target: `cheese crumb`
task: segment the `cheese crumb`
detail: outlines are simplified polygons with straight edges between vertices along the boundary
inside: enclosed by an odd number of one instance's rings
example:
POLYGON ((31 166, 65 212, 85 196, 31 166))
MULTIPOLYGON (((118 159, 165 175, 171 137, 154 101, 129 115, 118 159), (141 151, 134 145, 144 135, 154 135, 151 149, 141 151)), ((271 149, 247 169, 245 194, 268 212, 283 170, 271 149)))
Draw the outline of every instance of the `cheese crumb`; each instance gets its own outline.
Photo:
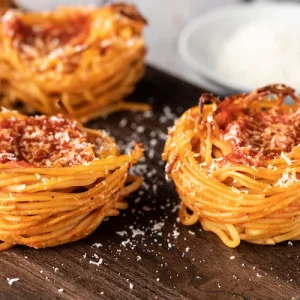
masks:
POLYGON ((284 152, 281 152, 281 156, 286 162, 289 166, 291 165, 291 161, 289 157, 288 158, 284 152))
POLYGON ((100 266, 102 264, 103 260, 101 257, 98 262, 94 261, 89 261, 90 264, 95 264, 93 265, 100 266))
POLYGON ((100 243, 95 243, 91 246, 94 247, 98 247, 96 248, 102 247, 104 246, 100 243))
POLYGON ((20 278, 10 278, 12 279, 8 278, 7 277, 8 284, 11 285, 15 282, 20 280, 18 279, 20 278))

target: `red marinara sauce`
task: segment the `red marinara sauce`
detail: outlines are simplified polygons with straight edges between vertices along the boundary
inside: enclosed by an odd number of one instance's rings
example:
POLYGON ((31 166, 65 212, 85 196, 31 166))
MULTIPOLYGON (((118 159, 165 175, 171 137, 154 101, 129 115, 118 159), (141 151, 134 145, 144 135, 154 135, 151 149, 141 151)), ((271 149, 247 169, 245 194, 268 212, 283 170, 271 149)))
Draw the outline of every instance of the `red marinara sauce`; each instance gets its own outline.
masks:
POLYGON ((12 39, 12 46, 19 49, 22 54, 32 58, 36 56, 48 54, 53 51, 65 46, 80 46, 85 44, 90 31, 91 24, 87 14, 83 12, 75 12, 70 15, 61 16, 57 16, 57 19, 51 18, 46 13, 42 22, 29 23, 24 21, 18 12, 12 11, 8 11, 2 18, 1 22, 2 24, 2 33, 12 39))
POLYGON ((247 111, 236 119, 229 122, 221 129, 223 140, 230 143, 232 148, 232 152, 224 157, 224 161, 240 164, 245 164, 253 166, 261 166, 265 160, 269 160, 280 156, 284 152, 290 152, 292 149, 300 144, 300 111, 288 113, 281 113, 278 108, 274 108, 267 111, 247 111))
POLYGON ((12 117, 0 120, 0 163, 12 163, 12 165, 33 165, 37 167, 66 167, 89 162, 95 159, 94 145, 89 142, 87 135, 78 125, 76 121, 70 121, 59 115, 50 117, 46 116, 27 117, 23 119, 12 117))

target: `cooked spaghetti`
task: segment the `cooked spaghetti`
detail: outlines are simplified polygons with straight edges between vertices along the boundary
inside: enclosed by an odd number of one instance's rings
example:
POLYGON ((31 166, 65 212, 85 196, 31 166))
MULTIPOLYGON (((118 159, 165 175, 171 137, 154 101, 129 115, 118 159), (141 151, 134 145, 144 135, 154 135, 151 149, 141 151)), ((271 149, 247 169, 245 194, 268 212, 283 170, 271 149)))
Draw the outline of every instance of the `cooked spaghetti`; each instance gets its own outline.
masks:
POLYGON ((2 93, 0 105, 10 108, 19 108, 21 102, 23 111, 28 112, 38 111, 50 115, 66 111, 77 119, 85 122, 100 115, 123 109, 133 109, 146 110, 150 107, 145 104, 123 102, 124 97, 133 91, 136 83, 144 74, 144 59, 146 51, 142 31, 146 23, 145 19, 140 15, 134 6, 122 4, 115 4, 101 8, 91 7, 60 8, 53 12, 23 12, 11 9, 6 12, 0 19, 0 94, 2 93))
POLYGON ((116 145, 104 131, 83 128, 79 123, 66 119, 60 115, 50 117, 46 116, 28 117, 12 111, 2 111, 0 115, 0 239, 0 250, 8 249, 16 244, 25 245, 36 248, 50 247, 82 239, 95 230, 105 217, 118 215, 120 209, 128 208, 124 197, 137 189, 141 184, 141 178, 128 173, 130 166, 138 161, 143 156, 143 149, 138 144, 130 154, 121 155, 116 145))
POLYGON ((193 107, 184 113, 169 132, 169 137, 165 146, 163 157, 167 162, 166 171, 175 184, 181 200, 180 219, 184 225, 191 225, 200 221, 204 229, 215 233, 229 247, 237 247, 242 240, 252 243, 271 245, 288 240, 300 240, 300 198, 299 194, 300 182, 300 97, 290 88, 283 85, 274 85, 259 89, 249 94, 243 94, 225 98, 224 102, 219 102, 217 98, 210 94, 203 94, 200 99, 199 107, 193 107), (293 100, 294 105, 287 105, 284 100, 288 97, 293 100), (207 104, 208 99, 212 104, 207 104))

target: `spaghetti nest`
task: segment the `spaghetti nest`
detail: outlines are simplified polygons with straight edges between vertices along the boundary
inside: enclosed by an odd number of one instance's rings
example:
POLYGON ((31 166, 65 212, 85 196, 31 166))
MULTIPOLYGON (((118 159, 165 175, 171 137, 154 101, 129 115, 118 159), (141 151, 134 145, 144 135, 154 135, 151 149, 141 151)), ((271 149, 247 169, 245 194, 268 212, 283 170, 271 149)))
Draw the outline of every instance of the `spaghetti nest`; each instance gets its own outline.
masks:
POLYGON ((146 23, 145 19, 140 15, 133 5, 115 4, 110 6, 99 8, 88 7, 60 8, 53 12, 23 12, 16 10, 8 10, 0 18, 0 93, 2 93, 1 106, 12 108, 18 107, 23 102, 23 111, 28 112, 38 111, 48 115, 60 113, 62 107, 67 110, 68 114, 83 122, 87 121, 100 115, 123 109, 149 109, 148 105, 123 102, 124 97, 133 91, 136 83, 144 75, 144 58, 146 50, 142 34, 142 30, 146 23))
POLYGON ((134 150, 126 155, 121 155, 116 145, 104 131, 86 129, 75 121, 71 121, 59 115, 50 117, 44 116, 28 117, 12 111, 2 111, 0 115, 0 238, 0 250, 8 249, 16 244, 25 245, 36 248, 48 247, 71 242, 84 238, 96 229, 105 217, 118 215, 120 209, 126 209, 128 205, 123 198, 129 194, 139 188, 142 181, 140 177, 129 175, 128 171, 131 165, 137 163, 144 153, 140 145, 136 145, 134 150))
POLYGON ((291 88, 281 85, 274 85, 259 89, 247 95, 245 94, 228 97, 222 102, 210 94, 203 94, 200 99, 199 107, 193 107, 184 113, 169 132, 169 136, 164 149, 163 157, 167 162, 166 171, 175 184, 181 200, 180 218, 183 225, 192 225, 199 220, 205 230, 214 232, 229 247, 237 247, 242 240, 252 243, 272 245, 283 241, 300 239, 300 198, 299 194, 300 182, 300 99, 291 88), (293 100, 294 105, 288 105, 284 102, 287 97, 293 100), (207 99, 212 104, 205 104, 207 99))

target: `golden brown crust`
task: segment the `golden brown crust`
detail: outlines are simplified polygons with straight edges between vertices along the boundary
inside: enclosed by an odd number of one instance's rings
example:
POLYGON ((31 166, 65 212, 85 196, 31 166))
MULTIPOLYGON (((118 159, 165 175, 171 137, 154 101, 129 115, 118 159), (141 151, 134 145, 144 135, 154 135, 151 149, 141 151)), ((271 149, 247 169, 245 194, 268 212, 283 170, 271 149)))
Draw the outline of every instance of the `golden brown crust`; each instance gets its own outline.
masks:
POLYGON ((142 16, 134 5, 130 5, 123 3, 115 3, 117 4, 112 4, 111 8, 116 12, 120 13, 121 15, 125 16, 133 21, 141 23, 141 25, 145 25, 147 24, 147 20, 142 16))

